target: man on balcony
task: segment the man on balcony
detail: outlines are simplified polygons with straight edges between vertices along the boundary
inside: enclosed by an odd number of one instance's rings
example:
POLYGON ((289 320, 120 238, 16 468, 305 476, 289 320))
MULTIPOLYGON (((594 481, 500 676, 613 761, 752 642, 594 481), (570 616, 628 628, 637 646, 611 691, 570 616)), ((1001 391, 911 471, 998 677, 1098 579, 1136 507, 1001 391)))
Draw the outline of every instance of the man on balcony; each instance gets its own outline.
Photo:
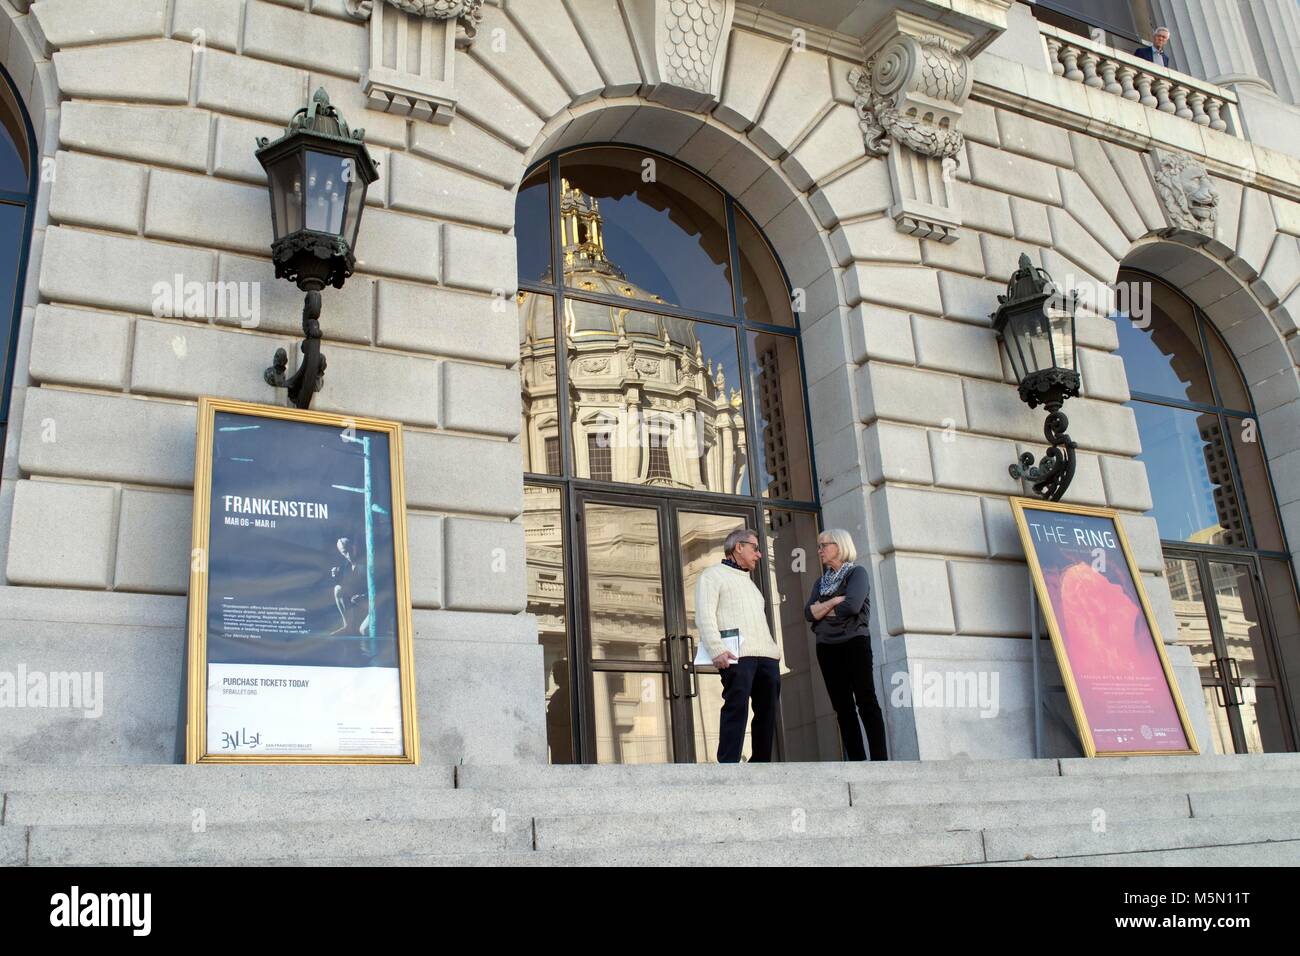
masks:
POLYGON ((1169 57, 1164 51, 1171 34, 1168 28, 1162 26, 1155 31, 1151 44, 1141 47, 1133 52, 1136 56, 1161 66, 1169 67, 1169 57))

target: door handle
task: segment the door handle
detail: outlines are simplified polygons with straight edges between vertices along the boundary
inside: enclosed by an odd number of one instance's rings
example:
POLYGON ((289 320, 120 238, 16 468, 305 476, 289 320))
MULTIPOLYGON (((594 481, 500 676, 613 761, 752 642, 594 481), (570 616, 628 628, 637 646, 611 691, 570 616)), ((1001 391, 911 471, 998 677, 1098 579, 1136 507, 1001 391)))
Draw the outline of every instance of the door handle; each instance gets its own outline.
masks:
POLYGON ((698 671, 694 663, 696 652, 695 642, 691 636, 687 634, 682 636, 686 643, 687 652, 683 669, 690 674, 690 691, 685 695, 689 698, 695 698, 699 696, 698 671))
POLYGON ((676 682, 673 665, 672 636, 664 636, 659 642, 663 651, 663 657, 667 671, 667 677, 664 688, 664 700, 677 699, 676 682))
POLYGON ((1242 690, 1242 686, 1239 665, 1237 659, 1231 657, 1227 658, 1232 676, 1232 685, 1235 703, 1239 706, 1244 705, 1244 695, 1242 690))

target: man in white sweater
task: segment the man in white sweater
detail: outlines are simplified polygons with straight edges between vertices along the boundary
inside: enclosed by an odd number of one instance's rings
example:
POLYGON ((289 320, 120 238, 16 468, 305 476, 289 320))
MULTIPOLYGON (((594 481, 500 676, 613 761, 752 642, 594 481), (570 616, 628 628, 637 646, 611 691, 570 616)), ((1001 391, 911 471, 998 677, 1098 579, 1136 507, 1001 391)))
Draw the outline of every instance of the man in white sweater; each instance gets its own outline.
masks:
POLYGON ((725 561, 704 570, 697 579, 695 599, 696 625, 702 647, 720 670, 723 692, 717 759, 719 763, 739 762, 744 738, 746 717, 752 701, 753 710, 751 762, 770 762, 780 690, 779 650, 769 630, 764 596, 750 575, 759 564, 761 555, 758 534, 750 528, 733 531, 724 542, 725 561), (727 647, 727 639, 735 646, 737 635, 740 643, 736 654, 727 647))

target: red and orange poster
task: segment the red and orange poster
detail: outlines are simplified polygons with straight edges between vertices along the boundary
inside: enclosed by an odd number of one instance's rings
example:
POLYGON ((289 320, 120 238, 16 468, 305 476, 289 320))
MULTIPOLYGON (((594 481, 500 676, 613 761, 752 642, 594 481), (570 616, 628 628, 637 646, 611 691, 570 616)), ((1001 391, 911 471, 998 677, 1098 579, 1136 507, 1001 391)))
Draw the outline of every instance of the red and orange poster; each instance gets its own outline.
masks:
POLYGON ((1087 756, 1166 753, 1189 754, 1199 750, 1116 512, 1108 509, 1067 506, 1031 499, 1011 498, 1032 576, 1087 756))

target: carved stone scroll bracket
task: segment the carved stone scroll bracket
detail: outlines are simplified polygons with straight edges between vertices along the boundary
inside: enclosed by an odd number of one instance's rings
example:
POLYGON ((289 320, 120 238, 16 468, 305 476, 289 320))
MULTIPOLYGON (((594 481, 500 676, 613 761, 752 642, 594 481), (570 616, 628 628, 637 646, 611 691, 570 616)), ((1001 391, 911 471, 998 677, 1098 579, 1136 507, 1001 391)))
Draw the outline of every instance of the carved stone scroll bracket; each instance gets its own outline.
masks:
POLYGON ((344 0, 346 10, 354 17, 370 21, 370 64, 362 84, 371 108, 443 124, 450 123, 455 114, 456 96, 454 86, 455 52, 472 44, 481 20, 482 0, 344 0))
POLYGON ((620 0, 646 81, 642 92, 647 98, 677 109, 706 112, 720 100, 723 76, 732 24, 735 13, 735 0, 620 0))
POLYGON ((890 211, 900 232, 943 242, 954 242, 961 222, 953 187, 965 140, 957 127, 974 81, 972 61, 962 50, 968 38, 908 13, 896 11, 865 39, 865 64, 850 71, 849 81, 856 94, 855 103, 866 151, 887 161, 894 198, 890 211))

